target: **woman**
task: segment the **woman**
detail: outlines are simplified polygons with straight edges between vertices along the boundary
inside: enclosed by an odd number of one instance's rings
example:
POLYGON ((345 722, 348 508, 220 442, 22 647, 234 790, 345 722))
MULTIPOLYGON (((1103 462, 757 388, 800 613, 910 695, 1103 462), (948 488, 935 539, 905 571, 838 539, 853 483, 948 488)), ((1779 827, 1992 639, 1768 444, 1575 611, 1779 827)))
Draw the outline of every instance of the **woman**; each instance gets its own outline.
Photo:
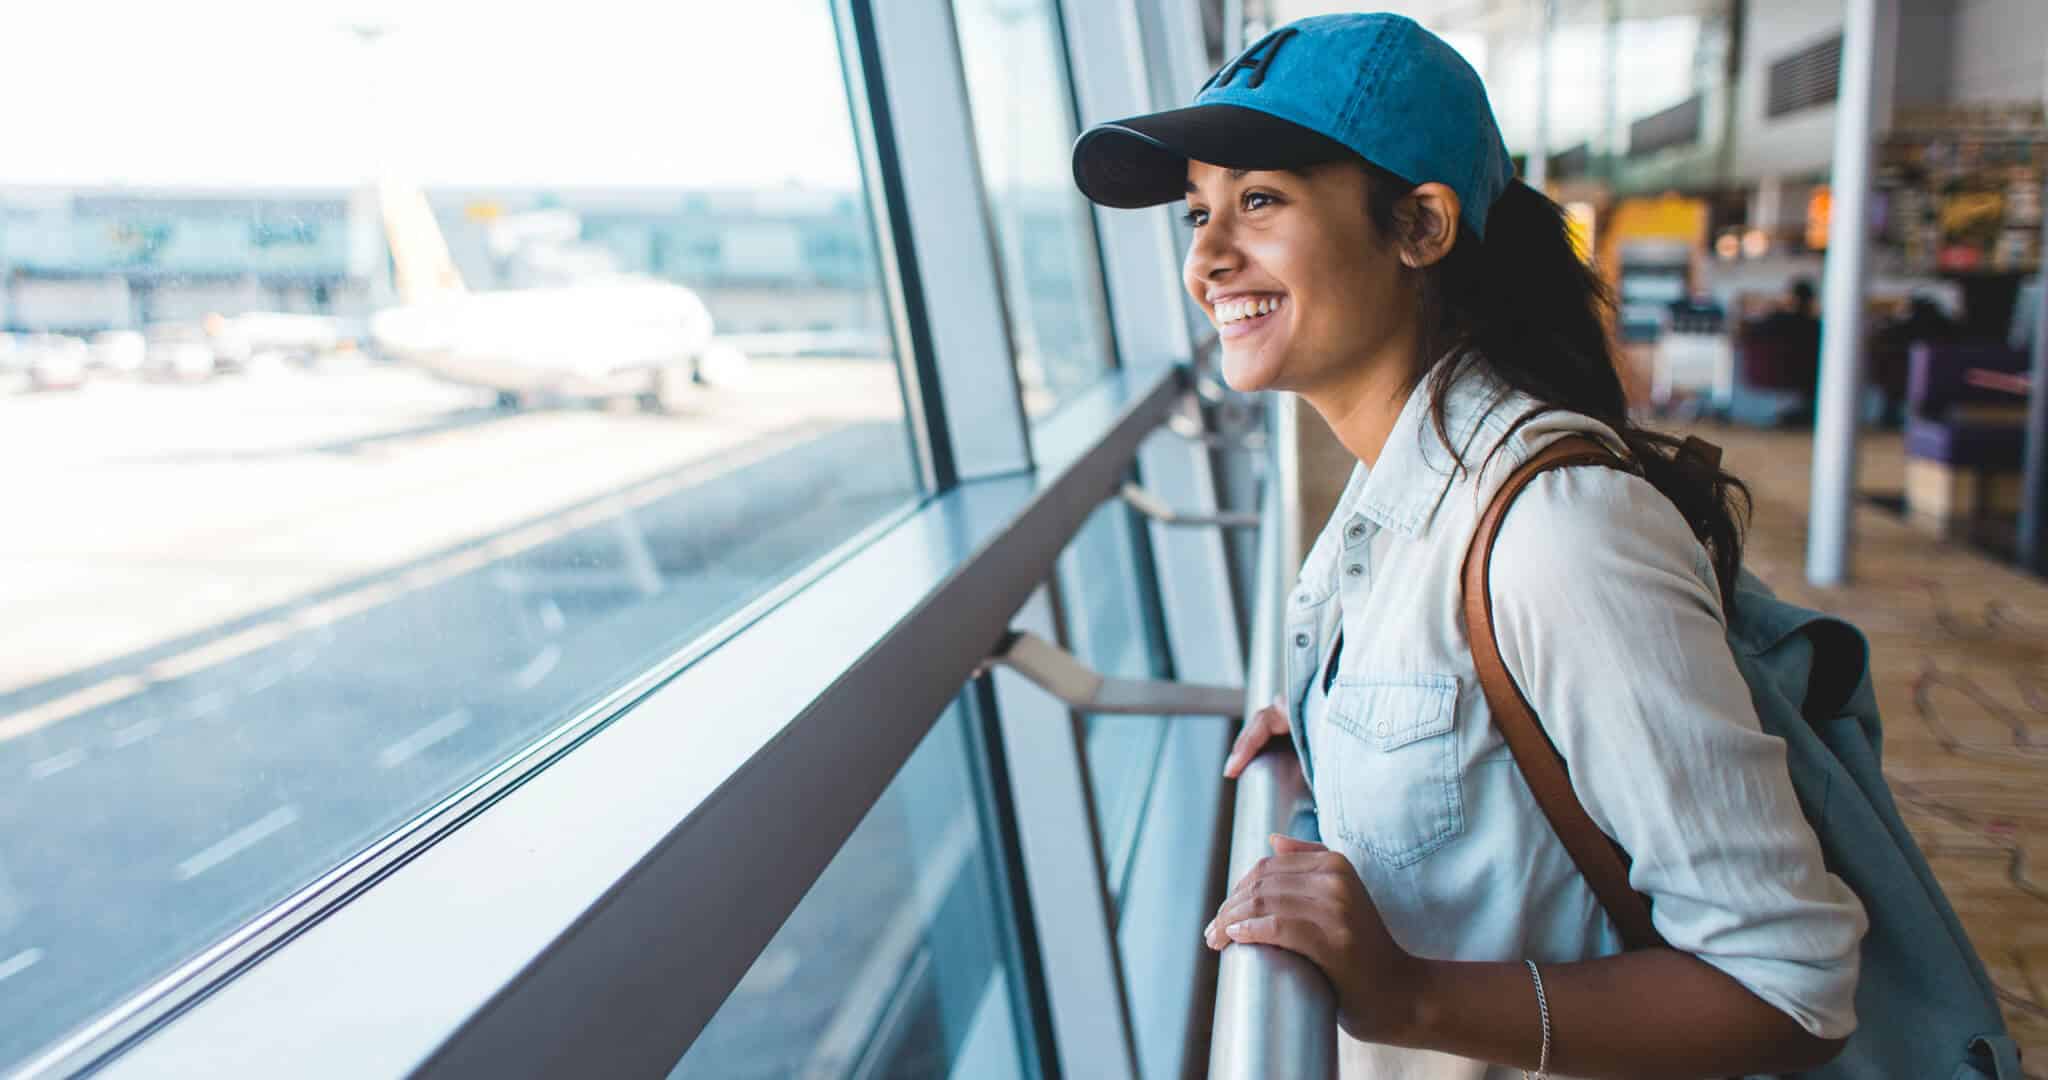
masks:
POLYGON ((1829 872, 1791 790, 1781 741, 1763 735, 1723 634, 1740 555, 1736 481, 1629 423, 1605 328, 1606 295, 1576 254, 1556 204, 1516 181, 1478 76, 1442 41, 1403 17, 1347 14, 1303 20, 1270 34, 1214 76, 1191 107, 1093 128, 1075 145, 1075 178, 1094 201, 1124 208, 1187 200, 1186 287, 1219 328, 1224 376, 1235 389, 1293 391, 1316 409, 1359 463, 1288 604, 1288 697, 1249 722, 1226 766, 1233 777, 1269 738, 1294 735, 1328 846, 1275 837, 1273 854, 1236 885, 1204 934, 1212 948, 1253 941, 1294 950, 1320 966, 1336 989, 1346 1075, 1425 1078, 1511 1077, 1515 1068, 1582 1077, 1722 1076, 1807 1069, 1831 1058, 1851 1030, 1863 908, 1829 872), (1630 882, 1649 897, 1665 947, 1627 952, 1534 801, 1489 715, 1462 628, 1458 571, 1479 514, 1504 476, 1546 443, 1571 432, 1592 435, 1631 459, 1635 472, 1585 467, 1543 474, 1522 494, 1502 529, 1491 572, 1495 622, 1505 661, 1570 766, 1573 785, 1595 822, 1634 856, 1630 882))

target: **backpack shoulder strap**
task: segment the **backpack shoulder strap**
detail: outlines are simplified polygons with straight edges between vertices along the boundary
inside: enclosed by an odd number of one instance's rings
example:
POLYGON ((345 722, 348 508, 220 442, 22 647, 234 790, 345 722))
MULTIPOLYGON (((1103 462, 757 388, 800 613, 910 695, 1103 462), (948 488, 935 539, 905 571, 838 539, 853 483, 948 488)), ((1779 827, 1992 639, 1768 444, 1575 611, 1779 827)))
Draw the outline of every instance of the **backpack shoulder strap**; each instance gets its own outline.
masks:
POLYGON ((1571 436, 1553 442, 1516 469, 1504 483, 1481 518, 1463 564, 1463 613, 1470 648, 1488 707, 1536 801, 1609 917, 1616 923, 1627 949, 1639 949, 1663 944, 1651 921, 1649 901, 1629 886, 1629 856, 1592 821, 1571 786, 1565 762, 1507 668, 1494 629, 1490 588, 1490 562, 1500 526, 1517 495, 1536 477, 1551 470, 1579 466, 1627 467, 1617 455, 1589 437, 1571 436))

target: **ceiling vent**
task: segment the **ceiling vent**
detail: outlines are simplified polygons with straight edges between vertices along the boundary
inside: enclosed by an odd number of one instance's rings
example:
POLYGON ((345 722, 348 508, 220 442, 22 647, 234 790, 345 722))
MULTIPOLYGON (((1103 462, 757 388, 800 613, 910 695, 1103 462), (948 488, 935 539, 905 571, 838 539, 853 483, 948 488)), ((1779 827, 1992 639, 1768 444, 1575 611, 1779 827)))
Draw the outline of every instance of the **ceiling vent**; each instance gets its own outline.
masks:
POLYGON ((1703 96, 1697 94, 1683 102, 1630 123, 1627 157, 1634 158, 1645 156, 1670 148, 1695 144, 1699 141, 1702 128, 1703 96))
POLYGON ((1771 63, 1769 68, 1766 116, 1775 118, 1805 109, 1835 102, 1837 95, 1841 60, 1842 38, 1839 34, 1787 55, 1771 63))

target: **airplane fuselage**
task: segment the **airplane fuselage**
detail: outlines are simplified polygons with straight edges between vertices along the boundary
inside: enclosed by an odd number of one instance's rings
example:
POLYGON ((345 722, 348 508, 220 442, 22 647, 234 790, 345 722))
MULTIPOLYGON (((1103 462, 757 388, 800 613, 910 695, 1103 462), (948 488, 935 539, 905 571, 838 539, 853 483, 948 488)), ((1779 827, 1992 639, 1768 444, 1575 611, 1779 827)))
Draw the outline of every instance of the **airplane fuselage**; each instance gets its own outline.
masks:
POLYGON ((662 379, 679 371, 687 374, 711 344, 714 327, 708 311, 695 293, 685 287, 648 279, 623 277, 567 286, 474 293, 456 292, 377 313, 371 320, 371 335, 380 349, 397 360, 416 365, 452 381, 515 395, 555 395, 580 398, 657 393, 662 379))

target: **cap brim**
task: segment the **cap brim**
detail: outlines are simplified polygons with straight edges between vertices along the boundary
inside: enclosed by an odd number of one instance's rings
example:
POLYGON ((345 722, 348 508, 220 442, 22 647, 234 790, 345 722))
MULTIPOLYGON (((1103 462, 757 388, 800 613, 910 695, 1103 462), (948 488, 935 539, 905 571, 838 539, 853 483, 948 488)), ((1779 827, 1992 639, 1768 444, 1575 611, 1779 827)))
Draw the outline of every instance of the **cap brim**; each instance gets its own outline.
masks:
POLYGON ((1094 126, 1080 136, 1073 151, 1073 174, 1079 189, 1092 201, 1112 208, 1141 208, 1177 201, 1186 195, 1188 162, 1199 161, 1226 168, 1268 170, 1301 168, 1356 156, 1348 147, 1313 130, 1258 110, 1234 105, 1210 104, 1171 110, 1094 126))

